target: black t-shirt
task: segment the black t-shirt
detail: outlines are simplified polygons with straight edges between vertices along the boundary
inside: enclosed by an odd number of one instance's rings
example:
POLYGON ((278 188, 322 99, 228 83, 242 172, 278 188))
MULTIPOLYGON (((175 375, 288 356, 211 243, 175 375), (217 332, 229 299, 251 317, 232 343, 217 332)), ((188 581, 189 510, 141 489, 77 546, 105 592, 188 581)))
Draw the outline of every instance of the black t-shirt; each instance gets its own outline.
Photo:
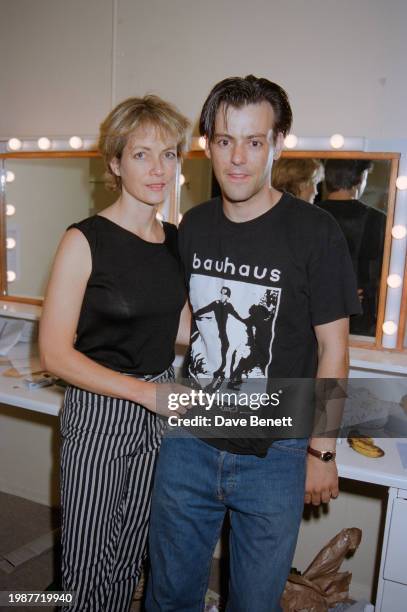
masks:
MULTIPOLYGON (((267 382, 271 378, 290 379, 314 378, 317 370, 317 345, 314 327, 360 312, 354 273, 345 239, 337 224, 330 215, 313 206, 285 193, 274 207, 259 217, 244 223, 234 223, 224 215, 221 200, 217 198, 192 209, 185 214, 179 229, 180 254, 185 270, 192 308, 194 312, 188 371, 192 381, 210 380, 209 389, 215 390, 220 383, 236 389, 243 380, 255 378, 267 382)), ((218 448, 245 454, 264 454, 264 440, 206 439, 218 448)))
POLYGON ((358 200, 327 200, 319 203, 318 206, 330 213, 336 220, 344 233, 349 249, 357 281, 358 288, 363 289, 362 314, 351 318, 350 325, 351 333, 370 335, 375 335, 380 280, 385 236, 386 216, 383 212, 369 206, 358 200))
POLYGON ((89 242, 92 260, 92 270, 86 289, 79 318, 75 348, 98 363, 117 371, 132 374, 158 374, 170 366, 174 358, 174 346, 179 322, 180 312, 186 299, 185 288, 178 254, 176 226, 164 222, 165 243, 153 243, 145 241, 107 218, 97 215, 70 226, 79 229, 89 242))

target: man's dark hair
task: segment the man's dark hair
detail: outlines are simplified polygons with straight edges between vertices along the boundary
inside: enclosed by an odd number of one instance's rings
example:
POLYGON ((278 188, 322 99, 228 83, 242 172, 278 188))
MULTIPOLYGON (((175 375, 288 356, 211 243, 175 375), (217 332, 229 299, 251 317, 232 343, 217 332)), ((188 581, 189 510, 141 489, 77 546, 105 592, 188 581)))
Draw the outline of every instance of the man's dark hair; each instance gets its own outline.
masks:
POLYGON ((223 286, 221 289, 221 294, 226 294, 229 298, 231 295, 231 291, 229 287, 223 286))
POLYGON ((264 78, 258 78, 252 75, 244 77, 232 77, 222 80, 213 87, 203 106, 199 124, 200 134, 207 137, 209 141, 213 140, 217 112, 221 106, 225 114, 229 106, 239 108, 248 104, 257 104, 263 102, 269 102, 273 109, 275 118, 273 127, 274 139, 280 131, 285 137, 290 129, 292 122, 292 112, 287 94, 281 86, 264 78))
POLYGON ((325 182, 327 190, 330 193, 344 189, 351 189, 361 182, 363 171, 372 169, 372 163, 370 160, 344 159, 328 159, 325 165, 325 182))

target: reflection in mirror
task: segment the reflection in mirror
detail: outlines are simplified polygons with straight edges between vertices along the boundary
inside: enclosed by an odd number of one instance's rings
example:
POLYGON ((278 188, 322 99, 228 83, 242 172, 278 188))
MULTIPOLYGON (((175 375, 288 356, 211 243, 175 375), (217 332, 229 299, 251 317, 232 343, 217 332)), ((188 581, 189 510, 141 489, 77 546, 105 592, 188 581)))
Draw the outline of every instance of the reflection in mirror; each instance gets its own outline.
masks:
POLYGON ((356 277, 362 311, 361 315, 352 316, 350 320, 350 330, 352 334, 375 337, 378 310, 379 294, 385 235, 387 205, 389 192, 390 160, 348 159, 339 159, 331 158, 326 160, 307 158, 282 158, 273 165, 272 182, 277 189, 290 192, 308 202, 313 203, 330 213, 339 224, 346 238, 356 277))
POLYGON ((43 296, 56 248, 66 228, 71 224, 100 211, 116 199, 118 196, 105 190, 103 180, 103 161, 96 157, 66 158, 10 158, 5 160, 5 170, 13 172, 14 180, 6 183, 6 212, 15 212, 6 216, 6 236, 8 244, 7 255, 8 285, 8 294, 33 297, 43 296))

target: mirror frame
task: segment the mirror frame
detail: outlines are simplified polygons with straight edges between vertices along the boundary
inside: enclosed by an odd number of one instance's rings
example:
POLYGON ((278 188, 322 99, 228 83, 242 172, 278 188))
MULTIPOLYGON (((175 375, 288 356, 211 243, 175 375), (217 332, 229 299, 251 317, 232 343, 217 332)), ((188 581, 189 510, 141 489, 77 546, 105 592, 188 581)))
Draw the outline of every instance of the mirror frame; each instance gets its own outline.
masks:
MULTIPOLYGON (((282 152, 281 157, 292 158, 312 158, 327 159, 331 158, 350 159, 390 160, 389 193, 388 197, 387 218, 380 287, 376 333, 374 338, 363 340, 359 337, 351 337, 350 346, 362 348, 384 350, 382 343, 383 334, 382 327, 384 321, 387 291, 387 278, 389 269, 392 238, 391 233, 394 219, 396 194, 396 180, 398 172, 400 153, 390 152, 377 152, 333 150, 286 150, 282 152)), ((6 246, 6 219, 5 196, 5 182, 2 180, 0 194, 0 300, 41 306, 44 299, 8 294, 6 262, 7 257, 6 246)), ((37 151, 1 152, 0 157, 1 170, 8 158, 18 159, 65 158, 96 158, 101 157, 97 150, 83 150, 37 151)), ((407 321, 407 264, 404 273, 402 297, 396 348, 385 350, 406 351, 403 346, 405 329, 407 321)), ((178 224, 180 201, 180 188, 178 179, 171 195, 167 213, 167 217, 170 222, 178 224)), ((205 154, 203 150, 192 150, 183 155, 184 159, 205 159, 205 154)), ((182 171, 179 163, 178 174, 182 171)))
MULTIPOLYGON (((391 232, 393 225, 395 211, 396 191, 396 181, 401 153, 391 152, 377 152, 333 150, 290 150, 284 149, 281 154, 282 158, 353 159, 385 160, 390 161, 389 189, 387 207, 387 216, 380 285, 376 330, 375 336, 363 340, 361 336, 350 336, 350 346, 360 348, 385 350, 382 344, 383 333, 382 326, 384 322, 387 293, 387 278, 389 270, 392 238, 391 232)), ((404 275, 402 298, 396 349, 386 349, 386 350, 407 351, 403 346, 404 334, 407 318, 407 264, 404 275)), ((205 151, 189 151, 185 156, 186 159, 205 159, 205 151)))

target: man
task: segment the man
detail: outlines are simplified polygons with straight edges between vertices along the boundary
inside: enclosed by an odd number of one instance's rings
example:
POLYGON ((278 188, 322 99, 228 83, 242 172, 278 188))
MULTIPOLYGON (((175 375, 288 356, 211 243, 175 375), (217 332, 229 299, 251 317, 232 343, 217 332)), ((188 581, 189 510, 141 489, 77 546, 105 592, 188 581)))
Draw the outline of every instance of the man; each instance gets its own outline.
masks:
POLYGON ((386 215, 382 212, 360 201, 367 183, 368 175, 372 168, 371 160, 355 159, 331 159, 326 162, 325 171, 325 184, 328 195, 326 200, 318 205, 333 215, 343 231, 348 244, 363 310, 362 314, 351 318, 350 325, 350 333, 374 336, 376 331, 378 299, 385 233, 386 215))
MULTIPOLYGON (((348 315, 360 309, 353 274, 345 240, 331 217, 314 207, 270 187, 272 160, 278 158, 293 118, 285 90, 270 81, 250 76, 226 79, 214 87, 203 107, 199 129, 207 141, 206 154, 211 160, 222 195, 187 212, 180 227, 180 251, 188 281, 193 317, 192 337, 201 336, 199 347, 191 346, 190 370, 193 377, 196 361, 204 375, 212 378, 219 366, 219 343, 209 342, 205 322, 195 315, 207 302, 215 299, 224 285, 230 288, 234 308, 244 322, 229 316, 226 327, 230 344, 225 369, 233 378, 234 362, 238 367, 238 378, 267 390, 271 379, 346 377, 348 368, 348 315), (243 368, 233 356, 246 345, 257 355, 243 368), (262 327, 267 327, 267 345, 254 337, 262 327)), ((335 439, 315 439, 239 437, 200 439, 191 435, 183 437, 168 437, 163 441, 156 477, 150 529, 151 573, 147 598, 147 611, 197 612, 202 610, 213 552, 226 512, 230 518, 230 581, 228 607, 229 612, 272 612, 281 610, 279 602, 292 563, 304 500, 317 505, 338 495, 338 476, 334 459, 335 439), (308 442, 314 454, 306 453, 308 442)))
POLYGON ((229 301, 231 294, 230 288, 225 286, 221 288, 221 299, 213 301, 209 304, 194 312, 195 320, 201 320, 203 316, 212 312, 216 321, 218 330, 218 334, 220 342, 220 353, 221 361, 217 370, 213 372, 213 380, 210 384, 210 390, 214 391, 218 388, 225 378, 225 370, 227 354, 229 347, 229 341, 227 333, 227 325, 228 315, 235 317, 238 320, 243 321, 229 301))

